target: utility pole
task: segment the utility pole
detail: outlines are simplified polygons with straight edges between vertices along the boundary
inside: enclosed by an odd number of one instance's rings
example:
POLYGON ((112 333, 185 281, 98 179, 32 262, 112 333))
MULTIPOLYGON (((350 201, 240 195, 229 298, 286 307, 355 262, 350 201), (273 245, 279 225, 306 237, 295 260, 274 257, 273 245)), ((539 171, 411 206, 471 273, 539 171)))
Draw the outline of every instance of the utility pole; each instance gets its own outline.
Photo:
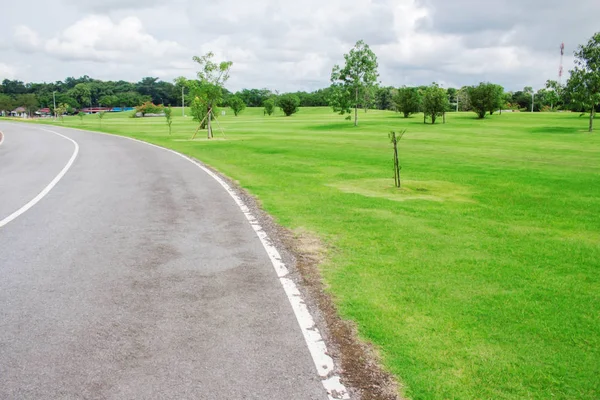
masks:
POLYGON ((55 95, 55 91, 53 91, 53 107, 54 121, 56 121, 56 104, 55 95))
POLYGON ((184 95, 184 87, 182 84, 182 117, 185 117, 184 106, 185 106, 184 95))
POLYGON ((460 111, 459 110, 459 93, 457 90, 456 95, 456 112, 460 111))
POLYGON ((534 93, 532 90, 532 100, 531 111, 533 114, 534 110, 534 93))

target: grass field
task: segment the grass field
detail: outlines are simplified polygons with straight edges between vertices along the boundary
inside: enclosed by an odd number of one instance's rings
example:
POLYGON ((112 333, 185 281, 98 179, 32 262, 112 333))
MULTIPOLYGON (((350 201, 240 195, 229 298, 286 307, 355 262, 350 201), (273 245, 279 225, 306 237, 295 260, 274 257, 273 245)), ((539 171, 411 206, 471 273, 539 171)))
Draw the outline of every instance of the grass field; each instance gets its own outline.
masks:
MULTIPOLYGON (((227 140, 215 129, 216 140, 188 141, 195 128, 191 118, 176 117, 170 137, 164 119, 133 119, 120 115, 106 115, 101 130, 142 139, 195 156, 236 180, 260 199, 265 209, 287 228, 312 232, 323 240, 329 250, 322 272, 343 317, 356 321, 361 336, 380 348, 385 366, 405 385, 404 396, 416 399, 600 399, 600 133, 586 134, 587 119, 574 114, 506 114, 479 121, 473 113, 449 114, 447 125, 422 125, 422 116, 406 119, 392 112, 361 112, 358 128, 326 108, 302 109, 297 115, 264 117, 261 109, 249 109, 237 118, 230 115, 220 118, 227 140), (399 146, 405 190, 393 189, 392 150, 387 135, 389 130, 408 129, 399 146)), ((87 115, 82 126, 77 118, 65 119, 64 125, 98 130, 98 119, 87 115)))

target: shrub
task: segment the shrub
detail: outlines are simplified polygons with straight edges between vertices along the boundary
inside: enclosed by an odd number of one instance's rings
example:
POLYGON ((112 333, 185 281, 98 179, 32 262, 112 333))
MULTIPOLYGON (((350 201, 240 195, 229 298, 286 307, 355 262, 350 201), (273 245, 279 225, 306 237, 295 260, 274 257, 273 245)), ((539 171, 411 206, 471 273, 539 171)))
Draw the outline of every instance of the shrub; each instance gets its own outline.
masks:
POLYGON ((162 105, 156 105, 151 102, 148 101, 136 107, 134 115, 140 112, 143 117, 146 114, 160 114, 164 112, 164 106, 162 105))
POLYGON ((278 105, 283 112, 286 116, 290 116, 298 111, 299 106, 300 102, 299 98, 295 95, 291 94, 286 94, 279 97, 278 101, 278 105))

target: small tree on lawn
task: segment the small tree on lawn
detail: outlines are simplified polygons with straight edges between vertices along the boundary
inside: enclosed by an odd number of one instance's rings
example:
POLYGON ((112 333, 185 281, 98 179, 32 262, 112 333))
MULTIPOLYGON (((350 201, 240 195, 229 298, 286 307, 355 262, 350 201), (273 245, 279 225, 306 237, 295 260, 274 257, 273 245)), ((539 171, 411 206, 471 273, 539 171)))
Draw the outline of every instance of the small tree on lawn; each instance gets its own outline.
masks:
POLYGON ((274 113, 275 105, 275 101, 272 99, 268 99, 263 102, 264 107, 264 113, 270 116, 274 113))
POLYGON ((504 90, 502 86, 489 83, 485 83, 481 82, 478 86, 470 87, 467 90, 471 107, 474 112, 478 115, 478 118, 483 119, 488 111, 490 115, 496 110, 502 107, 504 99, 504 90))
POLYGON ((582 109, 590 110, 589 127, 589 132, 593 132, 593 122, 595 114, 595 109, 600 103, 600 31, 592 36, 586 45, 580 45, 575 53, 575 68, 571 71, 571 75, 567 84, 567 90, 575 104, 582 109))
POLYGON ((230 106, 233 111, 235 116, 236 116, 246 108, 246 105, 244 101, 239 97, 234 95, 230 97, 228 101, 230 106))
POLYGON ((207 135, 208 139, 213 137, 211 122, 212 117, 214 114, 214 108, 217 107, 223 98, 223 88, 225 83, 229 77, 229 72, 232 65, 232 61, 225 61, 218 63, 212 61, 214 54, 210 52, 201 57, 195 56, 192 59, 199 64, 200 69, 197 74, 200 84, 196 86, 195 97, 206 107, 207 135))
POLYGON ((86 114, 85 113, 80 111, 81 112, 78 112, 77 116, 78 116, 80 120, 80 124, 83 124, 83 119, 86 114))
POLYGON ((365 42, 360 40, 350 52, 344 55, 345 63, 343 69, 338 65, 334 65, 331 76, 332 85, 336 93, 330 98, 333 109, 341 114, 349 113, 350 109, 349 105, 352 104, 355 112, 354 121, 354 125, 358 126, 358 109, 362 96, 363 103, 377 81, 378 76, 377 67, 378 69, 377 57, 365 42))
POLYGON ((64 115, 67 111, 67 107, 68 107, 65 103, 61 103, 56 107, 55 111, 56 113, 60 118, 61 122, 64 122, 64 115))
POLYGON ((172 108, 168 107, 165 107, 163 111, 165 116, 169 131, 169 135, 171 135, 171 126, 173 121, 172 116, 172 108))
POLYGON ((397 145, 404 135, 406 131, 405 129, 397 134, 395 131, 390 132, 388 136, 393 146, 393 153, 394 171, 395 187, 401 188, 401 184, 400 173, 401 167, 399 163, 398 149, 397 145))
POLYGON ((394 102, 398 111, 404 114, 404 118, 408 118, 412 114, 419 112, 421 107, 421 97, 419 92, 417 88, 411 87, 403 87, 399 89, 394 97, 394 102))
POLYGON ((280 96, 278 100, 278 105, 283 112, 286 116, 290 116, 298 111, 300 103, 299 99, 296 95, 290 94, 285 94, 280 96))
POLYGON ((106 111, 101 111, 98 113, 98 117, 100 122, 100 127, 102 127, 102 120, 104 117, 106 113, 106 111))
POLYGON ((432 85, 427 87, 424 91, 423 96, 423 100, 422 105, 424 113, 424 122, 426 122, 426 117, 430 117, 432 122, 430 123, 434 124, 437 117, 443 115, 449 104, 445 89, 439 87, 437 83, 433 83, 432 85))

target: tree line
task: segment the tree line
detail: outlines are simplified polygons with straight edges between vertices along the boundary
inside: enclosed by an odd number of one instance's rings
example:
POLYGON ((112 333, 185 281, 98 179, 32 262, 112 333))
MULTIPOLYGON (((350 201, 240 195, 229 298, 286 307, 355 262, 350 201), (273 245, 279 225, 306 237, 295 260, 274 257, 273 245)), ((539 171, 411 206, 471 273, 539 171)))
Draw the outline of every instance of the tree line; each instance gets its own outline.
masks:
MULTIPOLYGON (((344 66, 335 65, 332 70, 331 86, 311 92, 300 92, 280 94, 266 89, 246 89, 233 93, 219 85, 217 100, 209 109, 217 106, 232 107, 236 116, 246 107, 264 107, 265 114, 271 115, 275 106, 279 106, 287 116, 295 113, 299 107, 329 106, 341 114, 348 114, 347 119, 351 119, 354 112, 354 124, 358 125, 358 109, 396 110, 408 118, 413 113, 424 112, 424 122, 428 119, 433 123, 441 116, 445 120, 445 113, 453 111, 473 111, 480 118, 501 110, 538 111, 566 110, 590 113, 590 131, 594 116, 600 105, 600 33, 596 33, 585 45, 580 45, 575 53, 575 66, 566 85, 550 80, 535 93, 531 86, 518 91, 508 92, 500 85, 488 82, 457 88, 442 88, 436 83, 426 86, 396 88, 382 85, 378 82, 378 68, 377 57, 365 42, 361 40, 344 57, 344 66)), ((121 107, 134 107, 147 102, 169 106, 183 105, 193 106, 195 100, 206 96, 207 91, 211 90, 210 84, 200 73, 197 79, 189 80, 181 76, 170 83, 154 77, 146 77, 136 83, 121 81, 101 81, 85 76, 78 78, 70 77, 54 83, 25 83, 21 81, 5 79, 0 86, 0 111, 9 111, 18 106, 25 107, 30 114, 40 107, 52 109, 54 103, 67 106, 67 112, 91 106, 121 107)))

